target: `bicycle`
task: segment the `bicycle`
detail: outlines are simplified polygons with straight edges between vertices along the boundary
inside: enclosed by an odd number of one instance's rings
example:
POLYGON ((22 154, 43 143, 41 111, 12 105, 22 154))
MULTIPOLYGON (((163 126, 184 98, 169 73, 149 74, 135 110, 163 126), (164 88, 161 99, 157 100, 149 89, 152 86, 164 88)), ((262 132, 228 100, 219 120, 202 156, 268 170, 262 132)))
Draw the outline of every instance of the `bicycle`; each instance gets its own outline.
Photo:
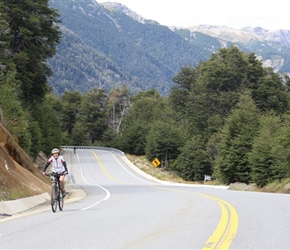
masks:
POLYGON ((64 210, 63 209, 64 203, 63 190, 62 190, 59 178, 59 177, 64 174, 52 173, 50 178, 52 182, 51 195, 51 207, 53 212, 55 213, 57 209, 57 205, 58 206, 60 211, 64 210))

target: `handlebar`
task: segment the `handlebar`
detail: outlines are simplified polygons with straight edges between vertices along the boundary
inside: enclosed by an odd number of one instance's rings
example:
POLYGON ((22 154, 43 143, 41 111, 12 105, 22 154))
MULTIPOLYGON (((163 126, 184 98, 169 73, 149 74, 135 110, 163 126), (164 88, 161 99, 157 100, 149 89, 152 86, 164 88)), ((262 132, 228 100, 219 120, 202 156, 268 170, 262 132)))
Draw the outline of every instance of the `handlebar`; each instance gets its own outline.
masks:
POLYGON ((64 173, 55 173, 47 174, 45 171, 45 175, 47 176, 51 176, 58 177, 63 175, 67 175, 70 173, 66 172, 66 174, 64 173))

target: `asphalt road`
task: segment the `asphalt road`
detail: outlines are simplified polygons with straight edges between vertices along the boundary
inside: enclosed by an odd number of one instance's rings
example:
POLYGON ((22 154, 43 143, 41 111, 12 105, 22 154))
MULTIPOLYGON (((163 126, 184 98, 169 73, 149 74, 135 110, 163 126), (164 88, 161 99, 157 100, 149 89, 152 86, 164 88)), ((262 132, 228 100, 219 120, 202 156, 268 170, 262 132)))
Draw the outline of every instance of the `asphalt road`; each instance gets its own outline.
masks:
POLYGON ((227 190, 199 185, 179 185, 160 182, 140 174, 127 165, 120 156, 108 151, 83 149, 78 151, 76 155, 69 151, 70 171, 74 182, 82 188, 86 194, 82 199, 69 203, 65 203, 64 210, 52 213, 48 204, 46 209, 10 220, 0 221, 0 249, 168 249, 290 249, 290 196, 286 194, 276 194, 236 191, 227 190))

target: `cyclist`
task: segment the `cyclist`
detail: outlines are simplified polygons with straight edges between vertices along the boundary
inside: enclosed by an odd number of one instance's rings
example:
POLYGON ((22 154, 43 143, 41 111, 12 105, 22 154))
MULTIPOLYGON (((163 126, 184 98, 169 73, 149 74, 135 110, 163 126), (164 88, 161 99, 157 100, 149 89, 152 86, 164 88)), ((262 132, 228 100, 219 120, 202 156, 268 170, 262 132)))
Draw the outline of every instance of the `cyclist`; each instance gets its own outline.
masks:
POLYGON ((60 153, 59 149, 55 148, 51 151, 52 155, 48 160, 45 165, 43 169, 43 175, 46 175, 46 170, 47 168, 51 163, 52 167, 52 172, 55 173, 61 174, 60 177, 60 181, 63 192, 63 197, 65 197, 66 196, 65 185, 64 179, 66 174, 68 174, 67 165, 64 158, 60 154, 60 153))

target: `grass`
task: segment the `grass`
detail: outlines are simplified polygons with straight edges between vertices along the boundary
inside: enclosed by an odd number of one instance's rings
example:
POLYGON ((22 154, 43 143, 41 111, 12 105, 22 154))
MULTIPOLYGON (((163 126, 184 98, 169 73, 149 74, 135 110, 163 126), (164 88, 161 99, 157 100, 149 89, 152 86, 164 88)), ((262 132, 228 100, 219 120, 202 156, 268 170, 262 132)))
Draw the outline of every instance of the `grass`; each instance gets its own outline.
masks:
POLYGON ((16 200, 17 199, 29 197, 33 195, 30 190, 21 188, 2 188, 0 192, 0 201, 16 200))
POLYGON ((30 190, 20 189, 21 190, 17 189, 14 189, 10 190, 8 197, 9 200, 13 200, 21 198, 29 197, 33 195, 30 190))
POLYGON ((290 183, 290 178, 286 178, 280 181, 274 181, 270 183, 266 186, 260 189, 263 191, 276 193, 281 191, 285 185, 286 185, 290 183))
POLYGON ((170 172, 163 169, 159 167, 154 167, 153 164, 146 159, 145 156, 138 156, 127 154, 126 153, 126 157, 136 166, 141 170, 150 175, 158 179, 165 181, 184 182, 184 180, 176 174, 174 172, 170 172))

